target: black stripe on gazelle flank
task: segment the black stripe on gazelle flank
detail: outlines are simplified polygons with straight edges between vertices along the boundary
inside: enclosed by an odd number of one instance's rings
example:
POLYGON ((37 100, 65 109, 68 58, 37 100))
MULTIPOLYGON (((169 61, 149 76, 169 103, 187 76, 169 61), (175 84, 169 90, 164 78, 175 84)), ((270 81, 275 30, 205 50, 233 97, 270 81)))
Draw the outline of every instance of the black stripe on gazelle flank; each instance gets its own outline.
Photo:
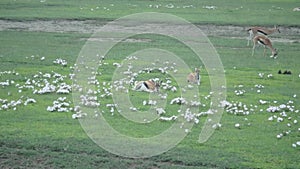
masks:
POLYGON ((158 82, 152 79, 144 81, 136 81, 134 84, 133 90, 139 91, 152 92, 157 92, 159 91, 160 83, 162 82, 158 82))
POLYGON ((269 35, 263 31, 259 29, 256 31, 262 34, 267 35, 269 35))
POLYGON ((146 81, 143 82, 143 83, 148 90, 149 88, 149 87, 146 81))
POLYGON ((259 43, 263 45, 267 45, 264 43, 265 42, 260 39, 258 39, 259 43))

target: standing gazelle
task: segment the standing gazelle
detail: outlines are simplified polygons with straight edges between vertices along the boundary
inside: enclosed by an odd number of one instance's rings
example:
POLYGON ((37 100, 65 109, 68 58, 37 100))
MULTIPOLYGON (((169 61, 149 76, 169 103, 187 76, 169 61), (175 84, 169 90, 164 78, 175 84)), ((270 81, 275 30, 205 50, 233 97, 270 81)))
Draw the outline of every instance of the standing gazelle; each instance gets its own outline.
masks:
POLYGON ((201 80, 200 74, 200 70, 197 68, 195 68, 195 72, 190 73, 187 77, 187 82, 192 83, 196 83, 194 84, 200 85, 200 78, 201 80))
POLYGON ((258 35, 263 35, 267 36, 277 31, 278 32, 280 33, 280 31, 278 27, 277 26, 273 26, 275 27, 271 29, 260 27, 252 27, 247 30, 249 34, 249 36, 247 46, 249 46, 250 42, 251 39, 252 41, 252 38, 258 35))
POLYGON ((264 55, 265 57, 266 47, 267 47, 271 50, 272 54, 270 57, 275 57, 277 54, 277 50, 274 48, 273 47, 271 42, 269 38, 266 37, 261 35, 258 35, 253 38, 253 43, 252 56, 254 55, 255 49, 257 44, 263 45, 264 47, 264 55))

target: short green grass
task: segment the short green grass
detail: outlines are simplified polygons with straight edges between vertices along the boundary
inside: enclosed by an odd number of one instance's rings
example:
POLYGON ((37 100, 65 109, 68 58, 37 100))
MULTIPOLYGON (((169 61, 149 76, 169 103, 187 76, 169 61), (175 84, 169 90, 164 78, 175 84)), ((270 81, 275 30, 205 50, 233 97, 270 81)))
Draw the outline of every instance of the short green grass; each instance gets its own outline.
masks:
MULTIPOLYGON (((258 49, 255 56, 251 56, 251 47, 246 47, 246 40, 232 39, 228 37, 208 37, 216 48, 221 58, 225 71, 227 83, 227 100, 241 102, 247 105, 258 105, 250 115, 242 116, 224 113, 221 121, 222 127, 216 131, 206 143, 200 145, 197 141, 205 118, 201 119, 200 125, 195 125, 192 130, 183 141, 174 148, 158 156, 144 159, 133 159, 116 156, 104 150, 91 141, 81 127, 78 121, 71 118, 72 112, 67 113, 47 112, 46 108, 59 97, 66 96, 68 100, 72 100, 71 95, 50 94, 42 95, 34 95, 30 89, 24 90, 20 93, 14 85, 0 88, 0 99, 16 100, 23 96, 36 99, 38 103, 25 106, 20 106, 15 110, 0 110, 0 168, 7 168, 299 168, 300 149, 291 147, 294 142, 300 141, 299 122, 291 127, 287 126, 288 120, 281 123, 267 121, 270 116, 280 114, 266 112, 267 105, 259 105, 258 100, 279 101, 270 105, 286 104, 290 100, 294 101, 295 109, 300 109, 299 104, 300 91, 299 84, 300 64, 298 56, 299 43, 288 43, 278 42, 274 44, 280 51, 277 60, 262 56, 263 48, 258 49), (291 129, 291 133, 281 139, 277 139, 275 135, 291 129), (292 70, 292 75, 277 75, 278 70, 292 70), (234 91, 241 89, 247 91, 241 96, 236 96, 234 91), (257 84, 265 87, 257 94, 257 84), (241 130, 234 127, 235 123, 241 124, 241 130), (266 75, 262 78, 258 77, 260 72, 266 75), (273 74, 273 78, 267 78, 267 74, 273 74)), ((1 1, 1 19, 23 20, 46 19, 88 19, 111 20, 127 14, 146 11, 163 12, 169 12, 185 18, 194 23, 229 24, 243 25, 254 24, 270 25, 281 24, 288 26, 297 24, 298 13, 291 12, 292 8, 300 5, 298 1, 289 1, 285 2, 275 1, 270 2, 262 1, 249 2, 243 1, 233 3, 218 1, 95 1, 83 2, 48 1, 42 2, 40 1, 1 1), (215 10, 202 9, 203 5, 214 5, 219 8, 215 10), (171 3, 181 7, 177 9, 168 9, 163 6, 171 3), (162 4, 160 8, 156 9, 148 8, 150 4, 162 4), (197 8, 182 9, 182 6, 191 4, 197 8), (102 7, 109 7, 110 11, 104 11, 102 7), (237 15, 250 17, 236 17, 237 15), (272 19, 275 15, 276 21, 272 19)), ((74 33, 54 33, 15 31, 0 31, 0 72, 14 71, 20 74, 0 74, 0 83, 8 79, 21 84, 25 83, 27 78, 31 78, 39 72, 48 73, 52 71, 65 75, 73 72, 70 68, 75 62, 79 52, 85 41, 90 35, 74 33), (62 58, 68 61, 68 66, 64 67, 52 64, 56 58, 62 58), (41 56, 46 59, 41 61, 41 56)), ((143 38, 156 39, 148 44, 134 43, 120 43, 112 54, 111 60, 105 60, 110 64, 106 67, 100 67, 98 71, 106 75, 97 77, 102 82, 111 80, 112 63, 119 62, 134 51, 149 47, 159 47, 172 51, 180 56, 193 55, 183 45, 172 39, 160 36, 148 35, 141 35, 137 38, 143 38)), ((129 128, 137 125, 129 122, 116 113, 113 117, 108 112, 104 115, 118 131, 137 137, 145 137, 158 132, 163 128, 167 128, 172 122, 165 123, 156 121, 147 125, 139 125, 139 129, 129 128)), ((204 69, 202 73, 201 100, 210 102, 202 98, 208 94, 210 90, 207 73, 204 69)), ((137 103, 148 97, 138 92, 131 91, 132 101, 137 103)), ((192 67, 201 66, 201 62, 195 64, 191 58, 184 58, 192 67)), ((299 113, 287 112, 289 116, 300 121, 299 113)), ((101 100, 102 104, 111 103, 111 98, 101 100)), ((169 106, 168 111, 176 111, 177 107, 169 106)), ((158 72, 152 76, 166 77, 158 72)), ((177 93, 169 95, 176 97, 177 93)), ((202 107, 201 111, 207 110, 202 107)), ((69 78, 67 82, 72 83, 69 78)), ((104 111, 109 112, 105 107, 104 111)))
POLYGON ((292 25, 296 26, 298 23, 299 13, 293 12, 292 9, 300 5, 299 1, 295 0, 290 0, 283 2, 285 3, 276 0, 268 1, 241 1, 231 0, 227 1, 211 0, 200 1, 194 0, 185 1, 167 0, 160 1, 144 0, 139 1, 125 0, 120 1, 116 0, 108 1, 99 1, 101 0, 88 1, 72 0, 74 1, 42 0, 40 1, 36 0, 16 1, 4 0, 0 2, 0 18, 5 19, 17 20, 48 19, 77 19, 82 20, 86 19, 111 20, 131 14, 142 12, 160 12, 174 14, 180 17, 182 17, 193 23, 222 24, 249 25, 292 25), (211 10, 204 8, 206 6, 216 6, 218 10, 211 10), (174 6, 173 8, 167 7, 169 6, 174 6))
MULTIPOLYGON (((21 107, 16 110, 1 111, 1 132, 2 152, 1 158, 5 159, 1 165, 6 166, 47 166, 70 167, 75 166, 72 161, 64 162, 69 159, 78 158, 76 165, 82 166, 87 165, 95 166, 102 165, 109 167, 114 166, 129 166, 134 164, 136 160, 124 159, 124 163, 117 162, 116 157, 100 149, 87 137, 76 120, 71 119, 71 113, 51 113, 46 111, 46 107, 60 95, 54 94, 38 96, 32 94, 28 91, 17 95, 14 87, 6 87, 2 89, 1 98, 13 99, 25 94, 37 99, 39 103, 25 107, 21 107), (95 157, 95 159, 86 161, 78 159, 90 157, 95 157), (13 159, 16 157, 21 157, 16 164, 13 159), (61 155, 63 160, 57 159, 56 155, 61 155), (11 96, 6 96, 8 91, 14 94, 11 96), (112 165, 106 163, 104 159, 113 163, 112 165), (34 159, 37 155, 41 159, 34 159), (99 157, 99 153, 104 155, 99 157)), ((155 165, 162 167, 170 165, 181 166, 226 167, 253 167, 264 168, 280 166, 296 167, 299 150, 292 148, 291 144, 296 141, 299 136, 296 132, 280 140, 276 139, 276 134, 286 129, 285 125, 266 121, 270 114, 264 111, 247 116, 252 126, 247 126, 248 121, 245 121, 243 116, 224 114, 221 122, 223 127, 215 132, 212 138, 205 144, 196 143, 201 127, 195 126, 192 133, 175 148, 160 156, 147 159, 145 163, 137 162, 137 166, 144 165, 148 167, 155 165), (235 123, 240 123, 245 126, 240 130, 233 127, 235 123)), ((226 46, 218 49, 226 71, 226 77, 228 89, 228 100, 241 101, 247 104, 257 104, 258 99, 269 100, 277 100, 282 103, 287 102, 293 94, 300 95, 298 88, 299 79, 296 73, 290 76, 277 75, 277 70, 286 68, 295 72, 299 71, 298 67, 288 64, 287 60, 295 60, 297 51, 290 50, 287 57, 280 56, 275 60, 259 55, 250 57, 251 49, 240 51, 240 56, 234 56, 230 45, 223 43, 224 38, 219 42, 212 37, 212 44, 226 46), (244 96, 235 96, 234 91, 236 85, 244 84, 247 91, 244 96), (250 89, 256 84, 264 84, 263 94, 257 94, 250 89), (258 76, 259 72, 274 74, 274 79, 262 79, 258 76)), ((1 82, 8 78, 13 79, 18 83, 24 83, 24 77, 30 77, 40 71, 45 72, 52 70, 65 74, 71 73, 69 69, 53 65, 52 60, 61 56, 60 52, 64 52, 66 42, 71 43, 69 47, 74 54, 65 57, 71 64, 76 58, 75 52, 80 44, 75 40, 87 35, 81 35, 65 34, 66 40, 55 41, 55 34, 22 32, 5 32, 8 41, 12 36, 29 36, 33 38, 24 39, 24 44, 35 44, 37 49, 53 51, 48 54, 41 54, 34 48, 22 53, 25 48, 21 45, 14 51, 18 57, 3 54, 2 70, 14 70, 22 75, 21 78, 13 75, 1 75, 1 82), (39 39, 48 39, 47 43, 57 44, 52 49, 39 39), (40 61, 38 56, 46 56, 45 62, 40 61), (8 62, 15 67, 7 67, 8 62), (31 54, 37 55, 31 59, 31 54), (71 41, 75 41, 73 45, 71 41)), ((116 116, 107 116, 120 131, 130 133, 138 137, 145 136, 143 130, 128 130, 122 125, 125 121, 116 116)), ((141 128, 151 133, 167 126, 163 123, 157 122, 152 125, 152 130, 146 125, 141 128)), ((207 86, 208 75, 203 74, 203 87, 207 86)), ((282 47, 289 47, 290 44, 283 44, 282 47)), ((227 42, 236 41, 227 38, 227 42)), ((127 123, 128 127, 135 124, 127 123)), ((296 46, 299 44, 291 44, 296 46)))

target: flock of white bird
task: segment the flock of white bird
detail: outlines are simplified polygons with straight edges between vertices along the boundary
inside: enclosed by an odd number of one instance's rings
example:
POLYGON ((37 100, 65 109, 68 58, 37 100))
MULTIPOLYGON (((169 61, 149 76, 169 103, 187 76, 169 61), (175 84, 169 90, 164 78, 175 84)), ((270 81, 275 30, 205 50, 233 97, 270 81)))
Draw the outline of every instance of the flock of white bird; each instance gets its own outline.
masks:
MULTIPOLYGON (((0 78, 9 77, 11 78, 0 82, 0 87, 6 91, 8 96, 16 95, 10 91, 15 91, 21 96, 17 99, 10 100, 6 98, 0 98, 0 111, 13 110, 17 110, 18 106, 25 106, 38 104, 38 100, 33 99, 34 95, 54 94, 63 95, 55 100, 48 106, 45 109, 50 112, 73 112, 72 119, 84 118, 88 114, 81 110, 81 106, 96 108, 100 108, 102 113, 109 112, 113 115, 114 113, 118 112, 118 105, 113 103, 104 105, 101 105, 101 99, 110 99, 113 94, 113 90, 128 93, 130 89, 125 84, 132 84, 136 77, 145 73, 150 73, 154 68, 149 67, 137 72, 132 72, 133 65, 130 66, 119 63, 113 63, 111 66, 118 67, 127 66, 128 69, 124 70, 124 75, 130 77, 128 81, 118 80, 111 82, 99 81, 97 76, 102 76, 100 72, 95 71, 92 77, 89 77, 87 83, 96 86, 96 89, 88 89, 86 93, 81 86, 75 83, 71 85, 68 84, 76 75, 72 73, 65 75, 52 71, 48 72, 38 72, 30 77, 25 77, 24 82, 16 83, 16 79, 20 79, 21 73, 11 70, 0 72, 0 78), (80 96, 80 105, 75 105, 66 99, 74 90, 82 92, 80 96), (21 94, 23 93, 29 94, 27 96, 21 94), (13 86, 17 89, 12 89, 13 86)), ((245 116, 245 122, 235 123, 234 127, 238 129, 242 129, 247 126, 252 126, 248 120, 253 114, 266 112, 270 113, 269 118, 265 120, 274 123, 279 123, 285 125, 286 131, 279 131, 275 138, 282 139, 294 132, 300 132, 299 122, 299 112, 293 100, 298 97, 294 93, 291 100, 284 104, 277 101, 258 100, 256 104, 252 104, 248 105, 240 101, 232 101, 224 100, 220 102, 220 106, 224 107, 225 112, 234 115, 245 116)), ((215 112, 209 108, 207 111, 199 112, 192 111, 191 108, 207 109, 206 105, 201 102, 199 97, 195 96, 192 98, 195 100, 188 100, 181 96, 170 99, 169 105, 186 105, 188 108, 184 110, 179 110, 175 115, 168 111, 168 109, 158 106, 160 101, 168 98, 168 92, 179 93, 177 88, 169 77, 165 79, 155 79, 163 81, 160 88, 164 91, 157 93, 158 100, 151 99, 142 101, 140 106, 152 106, 158 115, 158 121, 174 121, 179 118, 183 118, 188 122, 198 124, 202 116, 206 116, 215 112)), ((234 92, 237 97, 245 97, 249 91, 259 94, 266 88, 261 84, 255 84, 248 92, 243 85, 234 86, 236 90, 234 92)), ((163 63, 164 66, 158 69, 161 73, 178 72, 174 63, 163 63)), ((64 67, 68 66, 66 61, 60 58, 53 61, 53 64, 64 67)), ((187 84, 186 88, 180 89, 181 93, 193 88, 198 85, 187 84)), ((216 124, 212 124, 212 128, 217 129, 224 127, 220 122, 216 124)), ((138 113, 139 109, 135 107, 130 107, 129 110, 134 111, 138 113)), ((298 140, 291 145, 294 147, 300 147, 298 140)), ((202 97, 209 102, 211 93, 210 94, 202 97)), ((103 60, 100 65, 110 66, 110 64, 103 60)), ((272 80, 273 75, 267 75, 266 80, 272 80)), ((76 69, 76 64, 70 67, 70 71, 76 69)), ((126 60, 137 60, 137 57, 131 57, 126 60)), ((259 73, 259 77, 264 78, 264 73, 259 73)), ((99 116, 99 112, 95 112, 95 117, 99 116)))
POLYGON ((69 100, 68 102, 66 97, 59 97, 57 100, 53 101, 53 105, 47 107, 47 111, 52 112, 68 112, 73 110, 74 109, 70 107, 71 103, 69 100))
MULTIPOLYGON (((228 101, 224 101, 221 103, 227 113, 241 116, 245 116, 246 123, 242 124, 237 122, 235 125, 236 128, 240 129, 247 126, 251 126, 251 122, 248 122, 248 116, 253 114, 266 112, 270 113, 269 119, 265 120, 274 123, 278 123, 284 127, 282 128, 287 128, 283 131, 281 131, 275 136, 277 139, 281 139, 285 136, 289 136, 292 132, 299 136, 300 128, 298 121, 300 116, 300 110, 296 108, 295 103, 293 100, 297 98, 297 94, 293 94, 288 102, 284 103, 278 103, 280 102, 275 100, 269 101, 260 99, 257 104, 252 104, 248 105, 243 103, 240 101, 234 101, 230 102, 228 101), (268 108, 262 108, 267 107, 268 108)), ((266 88, 260 84, 256 84, 255 87, 258 90, 256 91, 251 87, 250 91, 260 94, 262 90, 266 88)), ((238 85, 237 88, 241 88, 237 91, 243 91, 241 94, 235 91, 236 96, 243 96, 246 91, 244 88, 244 85, 238 85)), ((295 148, 300 146, 298 141, 294 143, 291 145, 295 148)), ((263 78, 262 73, 259 73, 259 77, 263 78)), ((268 79, 274 76, 267 75, 267 79, 268 79)))
MULTIPOLYGON (((197 8, 193 5, 177 5, 170 3, 165 5, 161 4, 149 4, 148 7, 151 8, 157 8, 155 9, 161 8, 170 9, 187 8, 197 8)), ((92 12, 99 10, 109 11, 113 9, 115 6, 115 4, 108 4, 110 5, 101 6, 91 7, 93 8, 83 7, 85 6, 80 7, 80 10, 88 10, 92 12)), ((215 9, 218 7, 214 6, 204 6, 201 8, 210 9, 215 9)), ((128 4, 128 6, 135 7, 139 6, 138 5, 132 4, 128 4)))
MULTIPOLYGON (((152 8, 156 9, 163 8, 168 10, 173 9, 177 9, 184 8, 182 9, 189 8, 200 8, 208 10, 214 10, 218 9, 218 7, 214 5, 210 5, 198 6, 200 7, 190 4, 182 5, 178 5, 171 3, 167 3, 169 4, 151 4, 147 5, 148 8, 152 8)), ((96 10, 101 10, 109 12, 109 11, 113 10, 116 5, 114 4, 107 4, 109 5, 101 6, 90 7, 82 6, 81 5, 80 10, 87 10, 91 12, 98 11, 96 10)), ((270 11, 275 10, 283 10, 283 8, 282 7, 274 6, 274 4, 271 8, 267 9, 270 11)), ((128 3, 128 7, 137 7, 140 5, 128 3)), ((296 7, 291 10, 295 12, 296 12, 300 11, 300 7, 296 7)), ((234 8, 234 10, 241 10, 245 8, 242 6, 234 8)), ((47 0, 40 0, 41 3, 45 2, 47 0)))
MULTIPOLYGON (((148 8, 161 9, 161 8, 169 10, 173 9, 177 9, 184 8, 182 9, 189 8, 200 8, 208 10, 217 10, 218 8, 217 6, 213 5, 196 6, 191 4, 182 5, 178 5, 171 3, 167 3, 169 4, 151 4, 147 5, 148 8)), ((101 6, 90 7, 82 6, 81 5, 80 10, 87 10, 91 12, 98 11, 96 10, 101 10, 109 12, 109 11, 113 10, 116 5, 114 4, 107 4, 109 5, 101 6)), ((283 8, 282 7, 274 6, 274 4, 271 8, 267 9, 270 11, 275 10, 283 10, 283 8)), ((128 7, 137 7, 140 5, 128 3, 128 7)), ((291 10, 295 12, 300 11, 300 7, 296 7, 291 10)), ((234 8, 234 10, 241 10, 245 8, 242 6, 234 8)), ((46 1, 47 0, 41 0, 42 3, 46 1)))

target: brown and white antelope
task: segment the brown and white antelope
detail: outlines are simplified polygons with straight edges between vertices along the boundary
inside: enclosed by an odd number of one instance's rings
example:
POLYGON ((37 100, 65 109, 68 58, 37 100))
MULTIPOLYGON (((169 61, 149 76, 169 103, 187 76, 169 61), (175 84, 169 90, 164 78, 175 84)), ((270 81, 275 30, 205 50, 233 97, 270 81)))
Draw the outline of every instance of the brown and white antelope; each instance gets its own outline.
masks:
POLYGON ((160 84, 162 82, 155 81, 152 79, 145 81, 136 81, 134 85, 133 90, 138 91, 153 92, 159 92, 160 84))
POLYGON ((272 54, 270 57, 274 57, 278 54, 276 49, 274 48, 273 47, 271 42, 270 39, 262 35, 258 35, 253 38, 253 43, 252 56, 254 55, 255 49, 258 44, 263 45, 264 47, 264 55, 265 57, 266 47, 267 47, 271 50, 272 54))
POLYGON ((195 68, 195 72, 190 73, 187 77, 187 82, 192 83, 196 83, 194 84, 200 85, 201 76, 200 75, 200 70, 197 68, 195 68))
POLYGON ((247 46, 251 45, 250 44, 250 40, 252 40, 255 36, 260 35, 268 36, 269 35, 274 33, 275 32, 279 32, 280 34, 280 31, 278 27, 276 26, 273 27, 275 28, 270 29, 262 27, 252 27, 247 30, 249 34, 249 36, 247 46))

